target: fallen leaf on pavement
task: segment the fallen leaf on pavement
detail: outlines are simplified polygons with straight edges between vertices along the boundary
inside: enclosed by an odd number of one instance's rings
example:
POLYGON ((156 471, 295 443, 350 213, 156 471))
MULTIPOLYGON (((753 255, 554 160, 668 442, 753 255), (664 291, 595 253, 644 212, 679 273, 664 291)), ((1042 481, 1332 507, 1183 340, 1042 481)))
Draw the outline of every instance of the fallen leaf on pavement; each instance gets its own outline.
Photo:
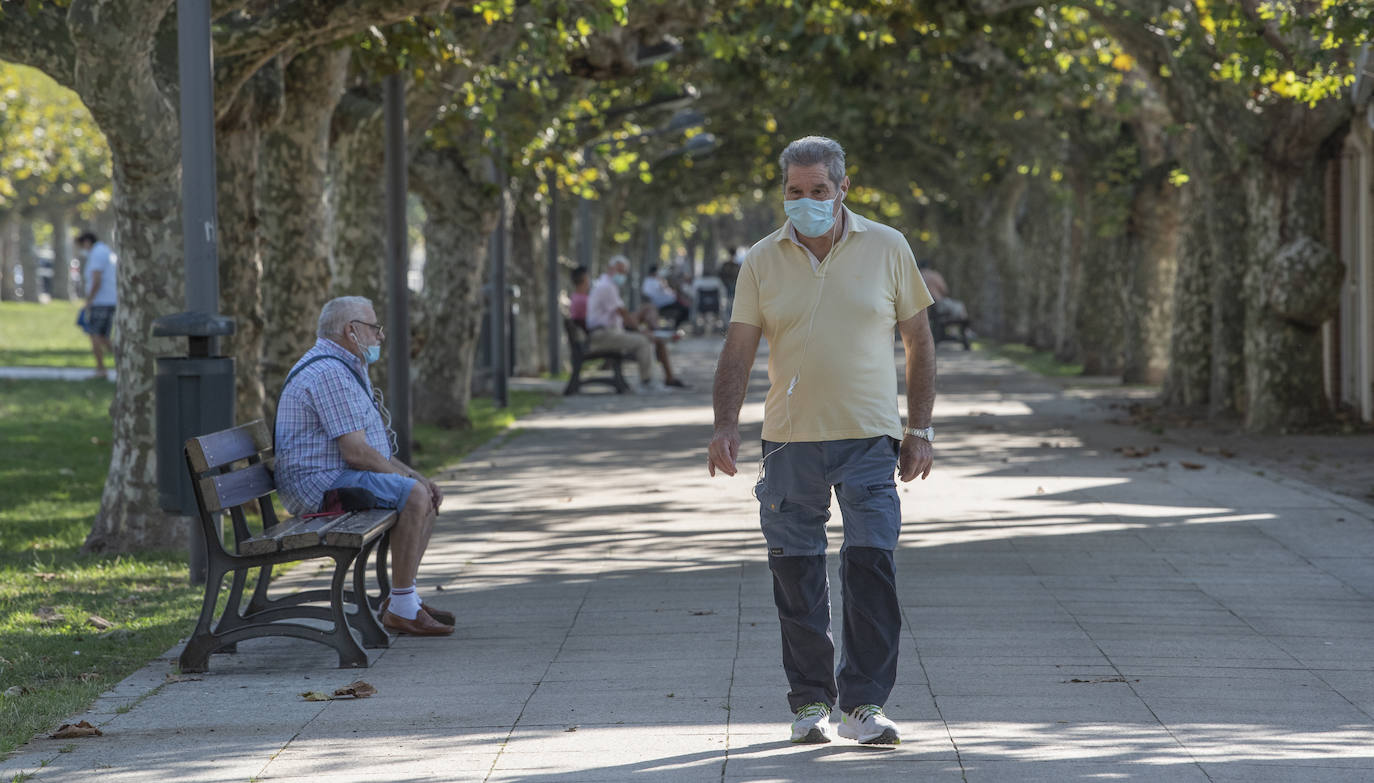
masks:
POLYGON ((1037 495, 1044 495, 1046 490, 1042 487, 1037 487, 1035 491, 1036 496, 1037 495))
POLYGON ((90 615, 88 618, 87 623, 92 626, 101 631, 105 631, 114 627, 114 623, 98 615, 90 615))
POLYGON ((333 693, 334 698, 343 698, 347 697, 360 698, 367 698, 374 695, 378 692, 375 687, 364 681, 358 680, 344 687, 336 689, 333 693))
POLYGON ((53 739, 70 739, 94 736, 102 736, 102 732, 87 721, 83 720, 76 724, 63 724, 53 733, 49 736, 53 739))
POLYGON ((576 732, 580 726, 576 725, 572 725, 565 728, 564 732, 576 732))
POLYGON ((715 614, 715 610, 691 610, 690 614, 694 616, 700 616, 711 615, 715 614))
POLYGON ((194 681, 199 681, 203 680, 203 677, 168 672, 165 677, 165 682, 170 683, 174 683, 194 681))
POLYGON ((1128 458, 1137 458, 1144 457, 1159 451, 1159 446, 1144 447, 1123 446, 1113 449, 1117 452, 1128 458))
POLYGON ((1191 470, 1201 470, 1207 467, 1203 464, 1186 461, 1180 461, 1180 465, 1185 468, 1191 470))
POLYGON ((333 700, 331 696, 322 692, 316 691, 309 691, 299 694, 305 701, 328 701, 333 700))

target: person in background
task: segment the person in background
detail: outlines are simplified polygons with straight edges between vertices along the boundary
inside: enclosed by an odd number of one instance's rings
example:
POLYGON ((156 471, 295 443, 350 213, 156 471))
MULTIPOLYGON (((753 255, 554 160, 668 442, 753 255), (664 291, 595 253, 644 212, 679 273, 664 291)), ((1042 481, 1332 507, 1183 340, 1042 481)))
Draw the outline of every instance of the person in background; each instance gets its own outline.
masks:
POLYGON ((652 363, 655 351, 665 374, 664 387, 686 388, 687 384, 674 375, 665 341, 637 330, 643 323, 640 315, 628 311, 620 294, 620 287, 628 280, 629 262, 623 255, 616 255, 609 261, 606 271, 592 287, 588 297, 586 325, 589 333, 589 348, 593 351, 617 351, 634 357, 638 365, 642 389, 657 390, 652 378, 652 363))
POLYGON ((591 281, 588 269, 584 266, 578 266, 572 270, 571 277, 574 289, 569 298, 569 318, 585 328, 588 296, 591 289, 591 281))
POLYGON ((117 258, 106 243, 100 241, 93 232, 87 231, 78 236, 76 243, 78 254, 84 257, 83 287, 85 295, 83 309, 79 321, 90 339, 97 368, 93 377, 104 378, 108 376, 103 357, 109 352, 113 363, 113 345, 110 337, 117 303, 116 270, 117 258))
POLYGON ((648 303, 654 307, 659 317, 670 319, 674 330, 679 329, 689 316, 689 309, 680 300, 679 294, 668 284, 666 272, 662 271, 647 277, 641 286, 641 290, 648 303))

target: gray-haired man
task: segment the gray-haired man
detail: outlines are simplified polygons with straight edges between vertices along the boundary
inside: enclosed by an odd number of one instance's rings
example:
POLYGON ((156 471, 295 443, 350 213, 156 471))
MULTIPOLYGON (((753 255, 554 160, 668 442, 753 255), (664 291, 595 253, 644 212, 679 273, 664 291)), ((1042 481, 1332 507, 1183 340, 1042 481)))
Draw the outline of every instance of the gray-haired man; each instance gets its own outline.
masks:
POLYGON ((930 473, 935 366, 933 342, 924 310, 932 302, 906 239, 896 230, 856 215, 841 205, 849 186, 840 144, 820 136, 793 141, 780 156, 787 223, 750 249, 739 272, 729 333, 717 367, 714 391, 715 429, 708 448, 708 470, 735 475, 739 445, 738 418, 760 337, 768 337, 770 389, 765 402, 762 476, 756 487, 782 633, 783 663, 790 685, 793 742, 829 742, 831 708, 841 708, 840 735, 867 744, 898 744, 901 732, 881 708, 895 686, 900 619, 893 554, 902 522, 893 471, 906 482, 930 473), (825 553, 832 488, 838 497, 845 527, 840 570, 844 625, 839 672, 835 674, 825 553), (895 325, 905 346, 908 426, 904 430, 896 404, 897 376, 891 341, 895 325))

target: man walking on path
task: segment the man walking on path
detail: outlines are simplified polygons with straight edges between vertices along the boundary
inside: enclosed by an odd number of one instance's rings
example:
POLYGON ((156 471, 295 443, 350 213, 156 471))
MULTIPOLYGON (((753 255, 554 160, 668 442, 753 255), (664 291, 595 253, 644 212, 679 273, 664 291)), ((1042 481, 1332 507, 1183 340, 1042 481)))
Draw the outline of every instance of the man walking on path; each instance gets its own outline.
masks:
POLYGON ((830 742, 830 712, 837 704, 841 711, 840 736, 869 744, 899 744, 900 731, 881 709, 895 684, 901 619, 893 558, 901 523, 894 468, 905 482, 929 475, 933 457, 934 346, 924 310, 932 302, 907 241, 898 231, 856 215, 841 204, 850 185, 840 144, 825 137, 808 137, 792 142, 780 156, 787 223, 749 250, 739 275, 731 325, 718 365, 713 394, 715 424, 708 450, 708 471, 735 475, 739 445, 738 418, 760 337, 769 339, 769 388, 765 404, 762 475, 755 487, 782 632, 783 663, 790 685, 793 743, 830 742), (837 493, 845 527, 840 570, 844 622, 839 672, 835 672, 825 552, 832 486, 837 493), (904 429, 896 406, 897 382, 891 334, 898 327, 906 353, 908 427, 904 429))
POLYGON ((95 233, 87 231, 79 236, 76 241, 78 249, 85 258, 83 274, 85 294, 85 300, 80 323, 90 338, 97 368, 94 376, 103 378, 107 375, 103 355, 110 353, 113 361, 113 350, 110 336, 117 302, 116 285, 116 259, 108 245, 99 241, 95 233))
POLYGON ((329 510, 321 507, 329 489, 363 488, 376 497, 375 507, 397 509, 399 518, 391 534, 392 591, 381 607, 383 625, 393 631, 417 635, 445 635, 453 633, 454 614, 423 604, 416 591, 415 579, 443 497, 436 484, 396 458, 388 430, 389 415, 374 397, 367 366, 379 360, 384 332, 369 299, 349 295, 326 302, 319 317, 316 343, 289 372, 280 397, 275 430, 276 480, 281 501, 295 515, 329 510))

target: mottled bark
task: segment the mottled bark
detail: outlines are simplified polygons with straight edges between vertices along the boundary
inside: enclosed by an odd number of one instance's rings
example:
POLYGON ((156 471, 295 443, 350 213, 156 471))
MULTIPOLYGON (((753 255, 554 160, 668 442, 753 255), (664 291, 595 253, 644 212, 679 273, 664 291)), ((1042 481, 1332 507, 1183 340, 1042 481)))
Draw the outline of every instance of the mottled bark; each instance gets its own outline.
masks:
POLYGON ((116 289, 122 306, 116 309, 115 358, 118 379, 112 411, 112 456, 98 515, 84 546, 87 551, 117 551, 183 547, 189 528, 187 519, 163 512, 158 506, 155 452, 155 357, 185 352, 183 342, 151 337, 152 319, 183 310, 183 267, 181 262, 179 133, 175 108, 154 78, 152 55, 158 28, 172 5, 171 0, 122 3, 120 14, 105 13, 105 3, 73 2, 68 21, 75 47, 74 86, 105 135, 111 149, 117 242, 113 248, 120 256, 116 289))
POLYGON ((1083 216, 1087 229, 1083 236, 1079 265, 1075 331, 1078 360, 1082 363, 1085 375, 1115 375, 1121 372, 1121 324, 1125 285, 1122 264, 1129 243, 1123 236, 1103 237, 1093 230, 1099 218, 1097 204, 1089 201, 1083 216))
POLYGON ((488 243, 499 214, 500 191, 489 181, 483 159, 465 158, 458 147, 426 148, 418 153, 409 171, 412 189, 422 200, 426 209, 424 286, 417 306, 414 404, 415 421, 457 429, 471 425, 468 414, 478 336, 487 306, 482 289, 488 266, 488 243))
POLYGON ((514 208, 511 224, 511 256, 507 274, 511 283, 519 288, 520 294, 514 319, 515 375, 536 376, 547 368, 546 348, 548 321, 546 303, 547 279, 546 262, 540 230, 543 222, 539 204, 519 193, 513 198, 514 208))
POLYGON ((1016 214, 1027 187, 1027 177, 1012 174, 999 182, 979 206, 979 220, 977 232, 976 263, 979 270, 971 312, 979 327, 978 331, 1003 340, 1024 339, 1024 303, 1020 301, 1021 275, 1021 248, 1016 226, 1016 214))
POLYGON ((39 279, 37 257, 34 251, 34 239, 33 222, 30 216, 21 214, 18 224, 18 238, 17 249, 18 261, 23 273, 23 301, 36 303, 40 300, 41 283, 39 279))
POLYGON ((256 198, 261 141, 265 130, 279 120, 283 105, 281 68, 268 66, 258 73, 216 123, 217 195, 219 226, 218 250, 221 312, 236 319, 236 333, 225 341, 222 348, 235 359, 236 415, 240 423, 266 416, 261 358, 263 350, 265 318, 261 293, 263 270, 259 244, 260 225, 256 198))
POLYGON ((384 272, 387 260, 386 234, 383 113, 375 105, 373 110, 342 127, 336 115, 329 160, 331 188, 329 194, 329 236, 332 243, 330 255, 330 296, 357 295, 371 298, 380 313, 385 312, 386 292, 384 272))
POLYGON ((1168 368, 1169 334, 1173 308, 1172 290, 1177 271, 1177 257, 1180 222, 1178 189, 1167 180, 1172 162, 1157 165, 1144 171, 1134 193, 1126 235, 1128 256, 1124 265, 1126 301, 1122 311, 1123 380, 1127 383, 1162 383, 1168 368))
POLYGON ((1247 304, 1244 338, 1245 398, 1243 406, 1247 430, 1280 431, 1309 427, 1327 413, 1328 403, 1320 382, 1322 366, 1320 326, 1335 314, 1345 268, 1331 251, 1315 238, 1321 236, 1325 161, 1318 159, 1303 170, 1276 171, 1262 168, 1246 178, 1244 192, 1253 230, 1252 261, 1245 272, 1243 287, 1247 304))
POLYGON ((18 225, 19 217, 17 212, 11 212, 0 215, 0 301, 15 301, 17 297, 14 282, 14 267, 16 263, 16 251, 19 241, 18 237, 19 229, 18 225))
POLYGON ((54 261, 52 299, 59 301, 70 301, 73 293, 70 278, 70 261, 72 257, 72 245, 67 211, 63 209, 53 209, 48 216, 52 228, 52 250, 54 261))
POLYGON ((284 78, 285 91, 283 119, 264 138, 259 173, 258 212, 262 227, 263 286, 262 291, 266 329, 262 365, 268 417, 275 413, 275 402, 289 368, 314 343, 319 313, 329 294, 328 244, 325 237, 327 213, 325 198, 330 117, 342 92, 349 52, 323 49, 296 55, 286 67, 284 78))
POLYGON ((1212 245, 1208 238, 1208 226, 1206 212, 1198 203, 1202 197, 1199 186, 1191 183, 1181 190, 1180 210, 1183 217, 1180 233, 1177 272, 1172 292, 1172 321, 1170 331, 1169 364, 1164 383, 1163 398, 1166 405, 1189 407, 1207 405, 1211 389, 1211 340, 1212 302, 1211 289, 1212 245))

